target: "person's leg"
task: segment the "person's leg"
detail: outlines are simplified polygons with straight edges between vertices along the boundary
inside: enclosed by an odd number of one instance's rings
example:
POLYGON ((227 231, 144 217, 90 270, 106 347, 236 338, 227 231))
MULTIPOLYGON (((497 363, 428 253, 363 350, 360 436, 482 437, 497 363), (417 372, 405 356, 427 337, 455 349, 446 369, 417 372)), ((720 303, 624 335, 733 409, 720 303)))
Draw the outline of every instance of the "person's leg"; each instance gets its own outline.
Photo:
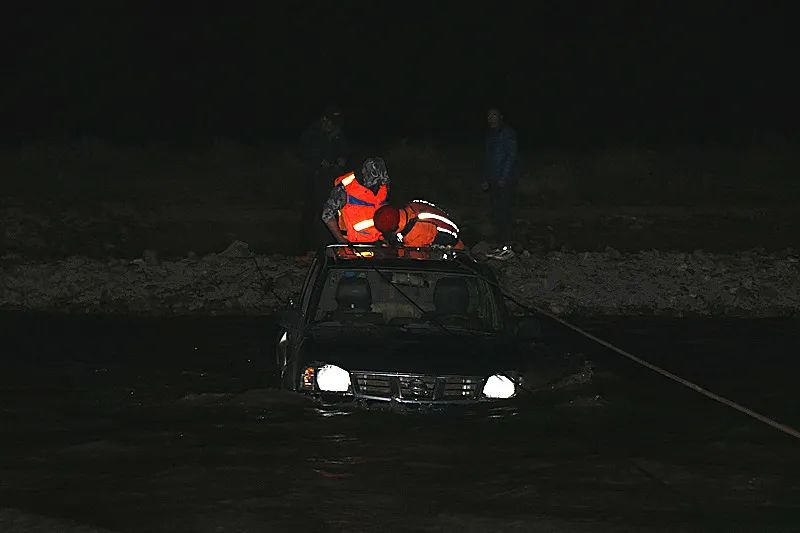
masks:
POLYGON ((309 176, 306 181, 306 185, 302 208, 298 238, 301 245, 304 249, 308 249, 311 245, 312 239, 312 229, 314 206, 314 198, 311 192, 314 183, 313 176, 309 176))
POLYGON ((502 215, 502 190, 498 185, 493 185, 490 190, 490 199, 491 205, 490 205, 492 229, 493 231, 492 237, 495 242, 501 242, 502 224, 503 226, 502 215))
POLYGON ((320 217, 323 205, 329 191, 329 187, 326 191, 322 176, 317 172, 309 172, 306 176, 304 191, 304 198, 300 220, 299 234, 297 247, 303 251, 316 250, 322 240, 322 229, 327 233, 329 233, 320 217))
POLYGON ((511 216, 510 211, 513 200, 512 193, 508 185, 500 186, 493 186, 493 222, 495 230, 495 241, 501 245, 506 244, 510 236, 511 216))
POLYGON ((309 246, 315 250, 320 247, 334 242, 334 239, 325 223, 321 219, 322 210, 330 192, 330 186, 326 184, 328 181, 332 182, 332 180, 327 180, 322 176, 318 176, 313 189, 309 195, 312 199, 311 203, 313 212, 310 216, 308 224, 309 238, 309 246))
POLYGON ((495 239, 499 247, 487 253, 487 257, 500 260, 506 260, 514 257, 514 253, 511 247, 510 242, 513 230, 513 217, 512 210, 514 199, 515 188, 512 183, 503 187, 493 186, 493 216, 495 228, 495 239))
POLYGON ((513 235, 513 211, 515 196, 515 188, 514 183, 507 183, 502 189, 502 195, 500 217, 501 215, 501 241, 504 245, 510 243, 513 235))

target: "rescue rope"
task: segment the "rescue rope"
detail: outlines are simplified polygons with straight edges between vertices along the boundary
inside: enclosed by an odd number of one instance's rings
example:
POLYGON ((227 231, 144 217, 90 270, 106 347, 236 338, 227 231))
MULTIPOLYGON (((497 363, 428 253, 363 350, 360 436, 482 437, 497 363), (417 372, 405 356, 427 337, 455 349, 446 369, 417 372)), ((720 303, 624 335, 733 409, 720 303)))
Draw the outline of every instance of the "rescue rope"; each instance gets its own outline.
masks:
POLYGON ((699 385, 638 357, 604 340, 597 337, 573 324, 534 305, 530 306, 538 312, 556 321, 591 340, 663 376, 687 387, 709 398, 738 411, 795 438, 800 439, 800 431, 764 415, 704 388, 699 385))
MULTIPOLYGON (((276 292, 274 288, 274 282, 271 278, 267 278, 264 273, 259 264, 255 255, 251 251, 249 254, 257 270, 262 280, 262 289, 266 295, 268 290, 279 302, 283 300, 283 297, 276 292)), ((241 259, 247 259, 246 257, 241 259)))
POLYGON ((759 421, 792 437, 800 439, 800 431, 788 425, 784 424, 704 388, 697 384, 679 376, 622 349, 594 335, 558 316, 534 304, 524 304, 505 292, 502 287, 490 280, 483 278, 489 283, 500 289, 502 295, 524 309, 533 310, 542 315, 555 321, 589 339, 634 362, 651 370, 700 394, 759 421))

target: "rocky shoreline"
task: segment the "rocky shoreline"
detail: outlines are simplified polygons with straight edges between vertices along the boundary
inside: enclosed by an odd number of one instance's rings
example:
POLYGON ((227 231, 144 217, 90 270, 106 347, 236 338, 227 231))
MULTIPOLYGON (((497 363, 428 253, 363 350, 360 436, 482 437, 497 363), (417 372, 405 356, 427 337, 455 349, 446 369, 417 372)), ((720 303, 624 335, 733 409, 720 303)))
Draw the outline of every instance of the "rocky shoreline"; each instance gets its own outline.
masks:
MULTIPOLYGON (((506 263, 494 263, 503 287, 523 302, 531 302, 559 315, 654 316, 777 317, 793 316, 800 311, 800 260, 792 250, 768 254, 758 250, 728 254, 645 251, 626 255, 610 249, 603 252, 574 252, 522 253, 506 263)), ((267 315, 284 306, 289 297, 299 291, 310 259, 306 257, 252 255, 246 243, 237 241, 222 253, 162 262, 153 254, 145 253, 143 258, 98 260, 75 256, 55 262, 41 262, 8 253, 0 258, 0 310, 75 313, 153 315, 267 315)))

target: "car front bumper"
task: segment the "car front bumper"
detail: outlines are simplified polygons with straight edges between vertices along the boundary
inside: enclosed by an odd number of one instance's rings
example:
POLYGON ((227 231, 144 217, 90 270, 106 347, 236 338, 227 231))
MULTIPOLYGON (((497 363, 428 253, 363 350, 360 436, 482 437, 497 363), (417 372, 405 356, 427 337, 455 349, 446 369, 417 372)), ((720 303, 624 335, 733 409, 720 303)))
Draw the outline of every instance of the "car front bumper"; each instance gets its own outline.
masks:
POLYGON ((456 406, 461 405, 466 406, 482 404, 496 404, 509 401, 517 396, 506 399, 486 398, 482 392, 486 377, 472 376, 432 376, 428 375, 357 371, 351 373, 351 385, 348 391, 341 393, 323 392, 316 390, 305 392, 316 397, 325 403, 353 402, 370 404, 383 403, 411 406, 427 405, 456 406))

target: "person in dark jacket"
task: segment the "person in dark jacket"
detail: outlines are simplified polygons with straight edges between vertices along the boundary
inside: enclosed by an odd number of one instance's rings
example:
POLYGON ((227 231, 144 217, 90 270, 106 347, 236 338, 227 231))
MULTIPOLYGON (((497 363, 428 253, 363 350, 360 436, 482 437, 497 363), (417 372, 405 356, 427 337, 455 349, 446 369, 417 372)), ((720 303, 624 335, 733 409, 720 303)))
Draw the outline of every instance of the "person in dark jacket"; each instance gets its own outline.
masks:
POLYGON ((320 207, 325 202, 330 190, 330 185, 334 179, 345 171, 350 155, 350 146, 342 131, 342 112, 337 106, 329 105, 325 110, 322 117, 305 130, 301 138, 301 150, 305 168, 305 186, 304 203, 301 220, 301 238, 307 250, 312 250, 321 245, 331 243, 331 235, 318 216, 320 207))
POLYGON ((496 241, 506 244, 491 253, 499 258, 504 259, 513 254, 509 243, 513 219, 512 209, 518 181, 517 169, 518 159, 518 148, 516 132, 512 127, 505 123, 502 113, 498 109, 494 108, 489 110, 487 115, 488 129, 485 140, 485 151, 486 167, 482 188, 484 192, 489 192, 491 199, 491 209, 496 241))

